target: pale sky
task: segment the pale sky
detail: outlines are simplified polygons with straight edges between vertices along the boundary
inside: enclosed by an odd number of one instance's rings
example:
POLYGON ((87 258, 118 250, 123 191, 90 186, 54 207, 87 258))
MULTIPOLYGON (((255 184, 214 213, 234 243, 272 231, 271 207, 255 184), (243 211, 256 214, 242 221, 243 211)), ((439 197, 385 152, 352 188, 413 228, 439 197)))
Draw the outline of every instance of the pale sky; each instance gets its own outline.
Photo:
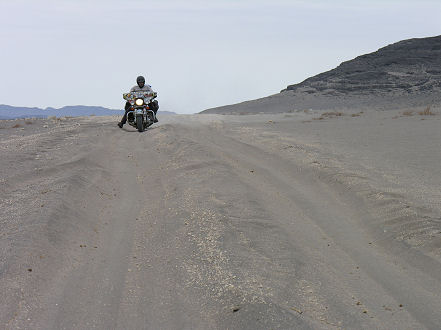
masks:
POLYGON ((60 107, 67 105, 97 105, 115 109, 123 108, 122 94, 134 86, 137 75, 144 75, 147 81, 159 95, 160 109, 182 113, 195 113, 208 108, 262 97, 277 93, 289 84, 298 83, 311 76, 333 68, 342 62, 403 39, 441 35, 441 1, 375 0, 366 1, 236 0, 187 1, 166 0, 0 0, 0 103, 17 106, 60 107))

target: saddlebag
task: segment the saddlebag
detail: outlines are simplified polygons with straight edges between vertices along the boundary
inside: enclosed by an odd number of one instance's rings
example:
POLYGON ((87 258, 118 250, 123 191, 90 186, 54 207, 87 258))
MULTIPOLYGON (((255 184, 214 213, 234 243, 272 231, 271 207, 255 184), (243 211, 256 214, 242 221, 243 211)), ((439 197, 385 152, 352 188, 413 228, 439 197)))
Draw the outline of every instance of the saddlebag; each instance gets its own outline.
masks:
POLYGON ((153 100, 153 101, 149 103, 149 108, 155 112, 156 113, 158 111, 159 107, 158 101, 157 100, 153 100))

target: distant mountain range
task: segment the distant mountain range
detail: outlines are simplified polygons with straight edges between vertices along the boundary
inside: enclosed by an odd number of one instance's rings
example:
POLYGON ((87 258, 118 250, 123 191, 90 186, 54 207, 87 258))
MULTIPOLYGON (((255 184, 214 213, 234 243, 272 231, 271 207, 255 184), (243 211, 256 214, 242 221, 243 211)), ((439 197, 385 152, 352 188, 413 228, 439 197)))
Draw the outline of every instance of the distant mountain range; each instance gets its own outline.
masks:
POLYGON ((206 110, 202 113, 229 113, 288 112, 306 109, 315 109, 320 110, 342 108, 375 108, 384 109, 436 105, 441 105, 441 36, 404 40, 382 48, 375 52, 360 56, 352 60, 342 63, 336 68, 309 78, 300 83, 287 86, 280 93, 259 99, 206 110))
MULTIPOLYGON (((67 106, 57 109, 49 107, 45 109, 34 107, 17 107, 6 105, 0 105, 0 119, 32 118, 45 118, 51 116, 63 117, 68 116, 76 117, 79 116, 88 116, 93 115, 98 116, 121 115, 125 114, 123 110, 114 110, 96 106, 84 106, 80 105, 76 106, 67 106)), ((163 115, 176 114, 172 112, 162 111, 160 109, 159 114, 163 115)))

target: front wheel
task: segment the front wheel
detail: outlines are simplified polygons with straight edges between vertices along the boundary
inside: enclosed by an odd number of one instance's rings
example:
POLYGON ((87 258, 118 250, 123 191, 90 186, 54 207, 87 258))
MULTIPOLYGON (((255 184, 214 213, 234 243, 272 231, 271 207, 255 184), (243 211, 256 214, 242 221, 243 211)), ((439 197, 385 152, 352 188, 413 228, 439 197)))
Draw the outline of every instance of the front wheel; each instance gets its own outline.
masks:
POLYGON ((136 125, 137 129, 139 132, 143 132, 144 131, 143 116, 141 115, 137 115, 136 118, 136 125))

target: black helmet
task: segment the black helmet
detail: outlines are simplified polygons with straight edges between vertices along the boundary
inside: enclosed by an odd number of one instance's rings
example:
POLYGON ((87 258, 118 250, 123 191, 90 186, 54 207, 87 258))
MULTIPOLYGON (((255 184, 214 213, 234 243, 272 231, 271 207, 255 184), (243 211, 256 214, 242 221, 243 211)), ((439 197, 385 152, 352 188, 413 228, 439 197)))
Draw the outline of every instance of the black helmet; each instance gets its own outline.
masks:
POLYGON ((138 86, 142 84, 143 86, 145 83, 145 78, 142 76, 138 76, 136 81, 137 81, 138 86))

